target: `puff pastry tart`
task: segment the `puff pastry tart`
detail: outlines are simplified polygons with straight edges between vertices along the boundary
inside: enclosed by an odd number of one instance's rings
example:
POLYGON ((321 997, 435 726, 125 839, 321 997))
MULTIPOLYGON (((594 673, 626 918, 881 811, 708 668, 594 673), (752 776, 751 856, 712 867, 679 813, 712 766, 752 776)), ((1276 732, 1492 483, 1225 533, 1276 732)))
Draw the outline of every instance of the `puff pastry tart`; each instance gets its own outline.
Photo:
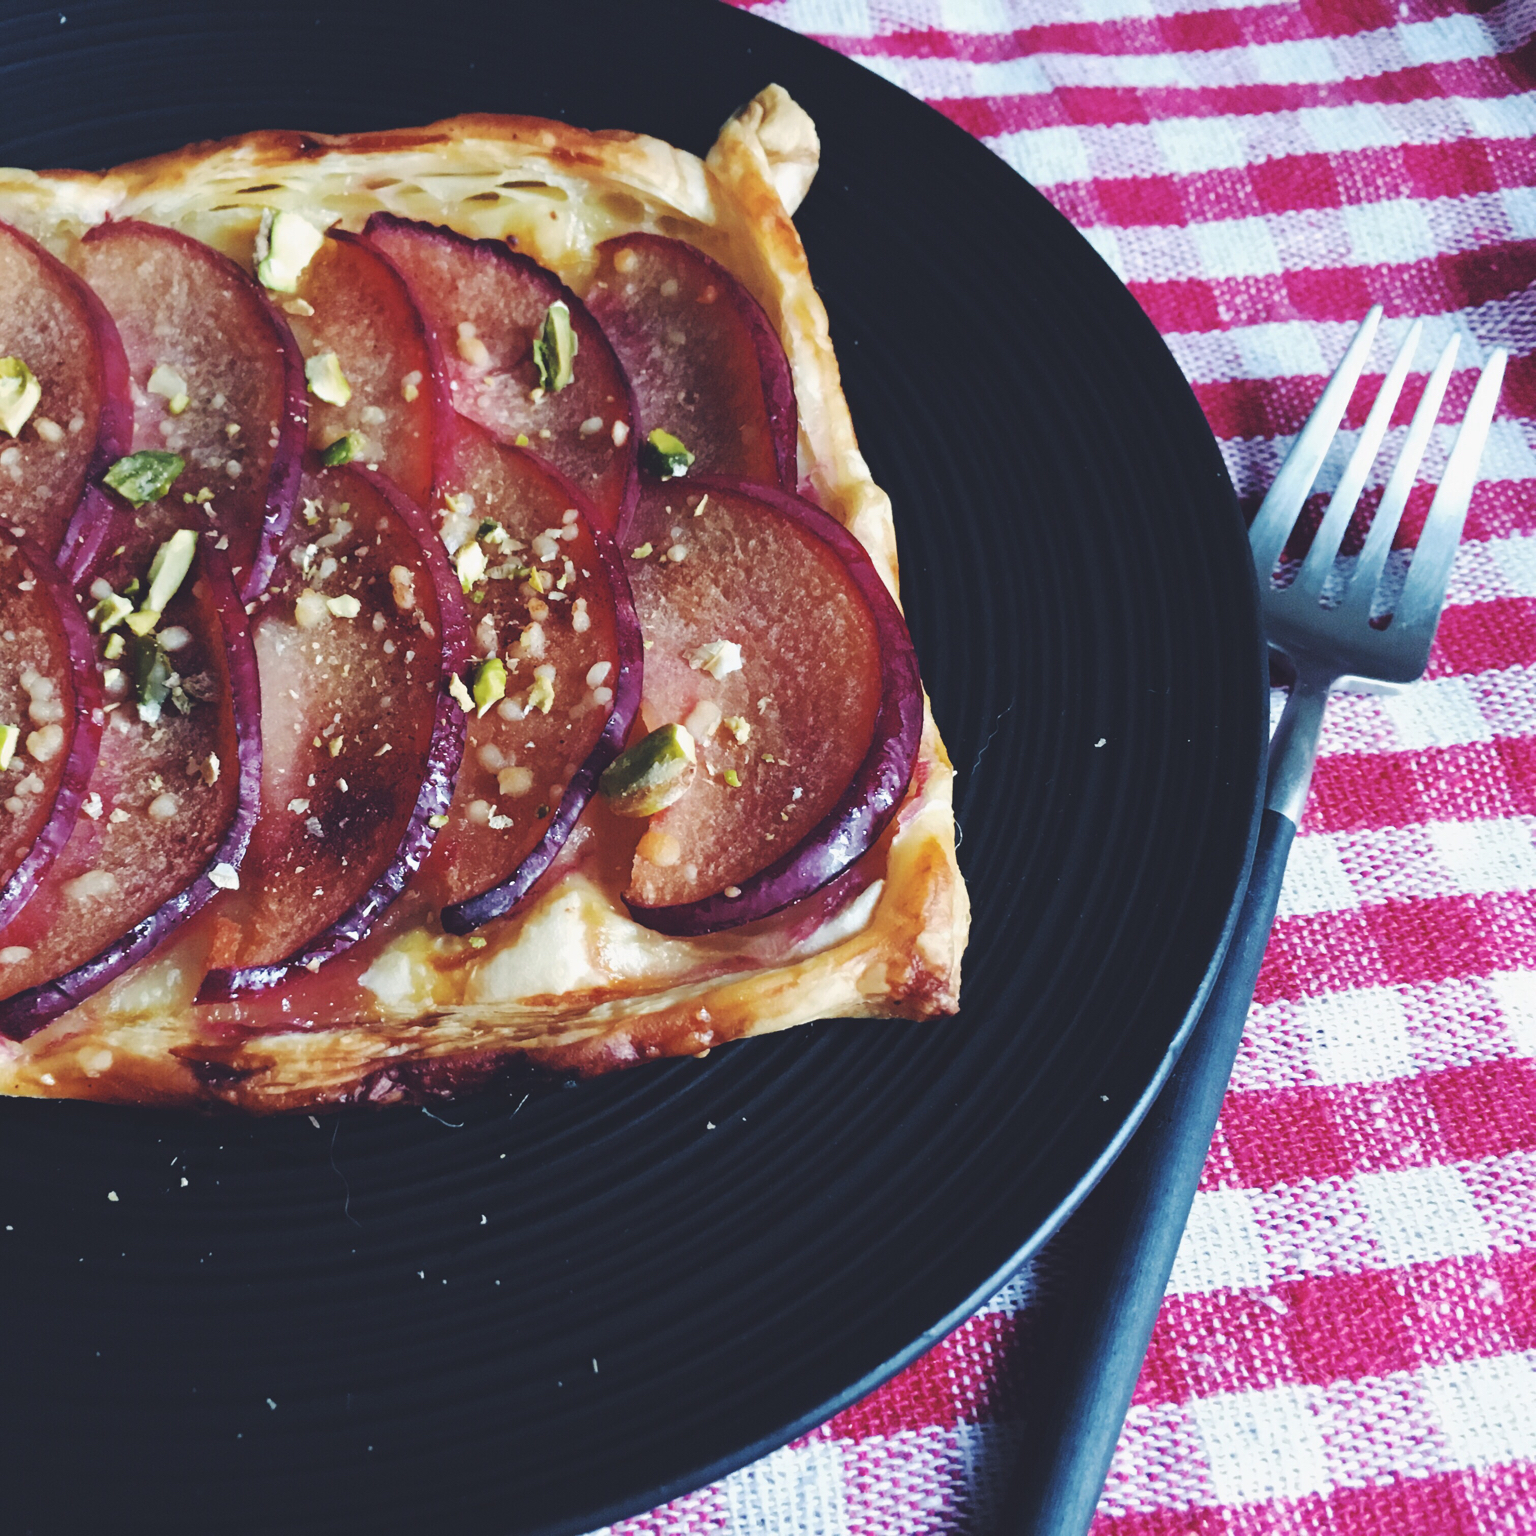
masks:
POLYGON ((646 137, 525 118, 468 116, 413 130, 334 137, 265 131, 96 174, 0 171, 0 1093, 272 1111, 457 1093, 509 1070, 591 1074, 828 1017, 954 1012, 969 910, 954 851, 950 770, 899 609, 891 507, 858 453, 821 304, 791 218, 817 170, 813 124, 772 85, 729 121, 704 161, 646 137))

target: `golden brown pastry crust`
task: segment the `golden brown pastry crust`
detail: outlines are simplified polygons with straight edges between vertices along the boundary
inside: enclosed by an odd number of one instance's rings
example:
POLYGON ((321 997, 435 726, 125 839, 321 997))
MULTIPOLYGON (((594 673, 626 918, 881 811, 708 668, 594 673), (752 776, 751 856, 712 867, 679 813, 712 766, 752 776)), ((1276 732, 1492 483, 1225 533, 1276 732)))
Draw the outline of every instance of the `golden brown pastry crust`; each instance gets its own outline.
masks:
MULTIPOLYGON (((791 943, 792 914, 701 941, 664 940, 628 922, 614 880, 573 860, 523 911, 484 930, 491 942, 478 950, 424 928, 395 934, 370 968, 376 1002, 356 1021, 251 1033, 187 1002, 202 972, 195 928, 26 1043, 0 1042, 0 1093, 169 1104, 229 1104, 260 1113, 357 1100, 383 1102, 463 1090, 517 1061, 584 1076, 823 1018, 879 1015, 921 1018, 955 1011, 970 908, 955 858, 951 766, 928 711, 915 779, 898 816, 859 866, 864 888, 825 926, 791 943)), ((781 88, 770 85, 728 121, 705 160, 631 132, 591 132, 539 119, 471 114, 417 129, 339 136, 268 131, 181 150, 104 173, 0 171, 0 214, 67 257, 76 238, 109 215, 176 225, 247 262, 261 208, 282 205, 355 228, 376 208, 448 224, 470 235, 508 235, 583 292, 597 242, 644 228, 691 240, 735 272, 778 325, 792 368, 800 411, 801 484, 860 539, 895 592, 897 569, 891 507, 858 451, 826 322, 792 218, 815 173, 819 149, 812 122, 781 88)))

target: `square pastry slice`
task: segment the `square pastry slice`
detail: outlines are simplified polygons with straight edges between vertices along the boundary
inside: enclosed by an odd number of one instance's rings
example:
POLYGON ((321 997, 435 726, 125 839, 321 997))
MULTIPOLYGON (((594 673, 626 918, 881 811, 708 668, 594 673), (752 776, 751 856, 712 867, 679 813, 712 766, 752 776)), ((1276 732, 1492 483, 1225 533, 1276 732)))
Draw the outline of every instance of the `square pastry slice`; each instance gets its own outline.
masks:
POLYGON ((892 508, 859 454, 821 304, 792 218, 818 167, 812 122, 773 85, 733 116, 704 160, 648 138, 527 118, 467 116, 412 130, 339 136, 264 131, 96 174, 0 171, 0 1092, 269 1111, 443 1097, 515 1069, 589 1075, 830 1016, 937 1016, 955 1011, 970 910, 953 849, 952 778, 899 607, 892 508))

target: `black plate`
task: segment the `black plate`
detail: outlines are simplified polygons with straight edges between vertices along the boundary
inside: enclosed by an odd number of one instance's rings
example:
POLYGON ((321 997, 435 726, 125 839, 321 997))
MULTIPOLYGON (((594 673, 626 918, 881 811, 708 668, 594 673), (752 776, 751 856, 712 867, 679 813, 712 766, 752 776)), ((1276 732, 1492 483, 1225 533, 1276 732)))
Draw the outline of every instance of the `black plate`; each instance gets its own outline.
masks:
POLYGON ((1264 723, 1257 622, 1242 524, 1217 450, 1189 390, 1146 318, 1085 243, 1024 183, 960 130, 863 69, 787 32, 714 4, 179 7, 65 2, 0 21, 1 161, 94 166, 258 126, 354 129, 417 123, 465 109, 517 110, 649 131, 702 152, 729 111, 770 79, 786 85, 818 122, 825 160, 800 219, 866 454, 896 502, 905 598, 940 724, 957 765, 962 858, 976 909, 960 1019, 926 1024, 835 1022, 531 1099, 491 1092, 438 1117, 411 1110, 253 1123, 60 1103, 0 1104, 0 1270, 5 1322, 0 1453, 6 1530, 69 1530, 109 1508, 115 1529, 582 1531, 705 1482, 782 1442, 871 1388, 956 1324, 1063 1215, 1161 1074, 1222 944, 1250 841, 1264 723))

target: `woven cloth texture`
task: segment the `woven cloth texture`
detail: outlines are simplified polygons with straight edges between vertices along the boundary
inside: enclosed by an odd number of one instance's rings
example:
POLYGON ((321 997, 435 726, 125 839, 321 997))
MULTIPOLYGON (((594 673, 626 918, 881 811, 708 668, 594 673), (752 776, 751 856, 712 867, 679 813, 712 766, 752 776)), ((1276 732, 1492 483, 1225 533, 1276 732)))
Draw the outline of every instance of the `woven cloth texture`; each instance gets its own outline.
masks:
MULTIPOLYGON (((1388 360, 1416 315, 1427 331, 1383 458, 1389 466, 1430 364, 1453 331, 1462 343, 1441 423, 1459 422, 1479 366, 1494 345, 1510 349, 1510 366, 1427 677, 1398 696, 1336 699, 1231 1089, 1097 1519, 1093 1536, 1295 1532, 1401 1536, 1536 1532, 1536 285, 1536 0, 1486 7, 1436 0, 751 0, 750 10, 847 53, 967 127, 1046 194, 1103 254, 1156 323, 1198 395, 1245 507, 1256 506, 1359 319, 1374 301, 1387 309, 1377 350, 1318 486, 1335 481, 1388 360)), ((991 1531, 1029 1389, 1031 1281, 1025 1276, 894 1381, 806 1438, 707 1488, 615 1529, 624 1532, 881 1533, 991 1531)), ((1424 470, 1437 480, 1454 428, 1441 425, 1424 470)))

